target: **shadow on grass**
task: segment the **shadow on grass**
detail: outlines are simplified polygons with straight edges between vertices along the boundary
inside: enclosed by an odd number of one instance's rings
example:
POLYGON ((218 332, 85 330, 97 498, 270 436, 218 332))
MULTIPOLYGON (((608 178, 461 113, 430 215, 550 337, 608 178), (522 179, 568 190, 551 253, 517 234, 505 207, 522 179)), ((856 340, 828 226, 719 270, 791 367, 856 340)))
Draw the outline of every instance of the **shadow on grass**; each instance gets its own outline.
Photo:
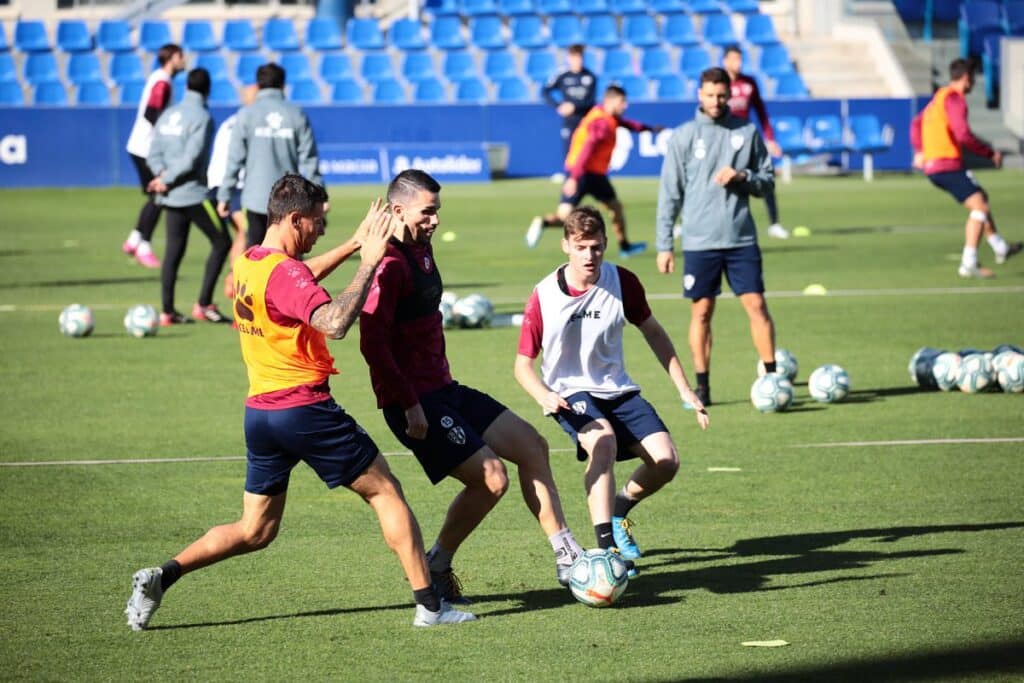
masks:
POLYGON ((311 617, 324 617, 367 612, 373 612, 389 610, 407 610, 412 614, 413 606, 407 603, 398 605, 370 606, 343 608, 337 608, 299 612, 284 614, 268 615, 227 620, 181 624, 162 625, 149 627, 145 630, 151 631, 172 630, 239 625, 287 619, 311 617))
POLYGON ((37 288, 57 288, 64 287, 97 286, 159 282, 160 276, 159 271, 155 271, 152 275, 126 277, 85 279, 75 280, 57 280, 0 284, 0 289, 37 288))

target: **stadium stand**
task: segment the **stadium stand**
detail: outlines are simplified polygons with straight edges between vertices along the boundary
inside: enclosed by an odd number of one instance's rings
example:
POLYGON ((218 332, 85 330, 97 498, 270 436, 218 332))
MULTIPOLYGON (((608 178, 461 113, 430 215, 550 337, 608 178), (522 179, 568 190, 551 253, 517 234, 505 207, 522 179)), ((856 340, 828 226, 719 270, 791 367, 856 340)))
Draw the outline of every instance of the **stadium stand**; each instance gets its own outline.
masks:
POLYGON ((515 56, 509 52, 500 51, 502 52, 491 52, 487 54, 484 62, 484 74, 492 81, 497 81, 507 78, 517 78, 519 75, 515 56))
POLYGON ((456 84, 456 101, 464 103, 474 103, 487 101, 489 98, 487 89, 483 82, 478 78, 474 77, 469 77, 459 80, 456 84))
POLYGON ((401 72, 403 78, 412 83, 417 83, 421 81, 436 78, 437 72, 433 57, 431 54, 425 51, 414 51, 406 54, 402 63, 401 72))
POLYGON ((414 89, 414 101, 420 103, 440 103, 448 101, 448 96, 447 91, 443 83, 438 78, 428 78, 422 80, 417 83, 414 89))
POLYGON ((866 115, 854 115, 849 118, 846 134, 846 146, 850 151, 862 154, 864 158, 863 169, 863 176, 866 181, 871 181, 873 177, 873 155, 888 150, 892 145, 894 132, 891 127, 883 127, 876 116, 868 114, 866 115))
POLYGON ((199 55, 194 62, 194 66, 205 68, 209 73, 211 81, 229 79, 229 74, 226 60, 221 53, 203 53, 199 55))
POLYGON ((364 81, 375 83, 385 80, 393 80, 395 76, 392 60, 390 55, 384 52, 364 53, 360 67, 360 75, 364 81))
POLYGON ((535 83, 540 84, 546 83, 556 75, 558 66, 555 56, 551 51, 544 49, 528 51, 526 59, 525 68, 526 76, 535 83))
POLYGON ((415 19, 403 18, 392 24, 389 31, 389 37, 392 45, 397 48, 405 51, 426 49, 427 45, 423 35, 423 28, 421 22, 415 19))
POLYGON ((1006 2, 1002 8, 1002 17, 1004 30, 1007 35, 1018 36, 1024 36, 1024 1, 1019 0, 1015 2, 1006 2))
POLYGON ((678 100, 693 99, 697 96, 692 81, 688 81, 682 77, 674 74, 661 75, 656 80, 656 95, 657 99, 666 100, 678 100))
POLYGON ((632 52, 624 48, 618 48, 605 51, 604 60, 602 67, 599 71, 603 77, 612 79, 637 74, 634 65, 632 52))
POLYGON ((334 82, 332 88, 331 100, 333 103, 348 104, 361 104, 364 100, 363 87, 356 80, 349 78, 344 78, 334 82))
POLYGON ((260 46, 252 22, 248 19, 233 19, 225 22, 223 30, 223 42, 225 47, 229 50, 235 52, 246 52, 258 50, 260 46))
POLYGON ((699 14, 718 14, 723 12, 723 8, 720 2, 716 0, 688 0, 687 3, 691 12, 699 14))
POLYGON ((397 79, 391 78, 378 80, 373 87, 373 99, 375 103, 382 104, 399 104, 404 103, 408 100, 404 86, 397 79))
POLYGON ((479 74, 474 56, 470 52, 463 50, 448 52, 445 56, 443 67, 443 75, 449 80, 453 82, 468 78, 477 78, 479 74))
POLYGON ((119 104, 127 106, 137 106, 145 86, 145 80, 134 80, 126 81, 120 84, 119 104))
POLYGON ((682 52, 680 59, 680 70, 687 78, 695 80, 699 79, 701 72, 713 65, 710 53, 702 47, 698 46, 686 47, 682 52))
POLYGON ((838 116, 828 115, 809 116, 805 122, 805 140, 810 151, 814 153, 839 153, 845 150, 842 125, 838 116))
POLYGON ((74 53, 91 52, 93 48, 93 39, 85 22, 80 20, 61 20, 57 26, 57 45, 63 52, 74 53))
POLYGON ((243 53, 238 56, 235 67, 235 75, 238 82, 245 86, 256 82, 256 72, 259 66, 267 62, 266 58, 262 54, 256 53, 243 53))
POLYGON ((725 0, 724 4, 726 9, 732 12, 744 14, 757 14, 760 10, 757 0, 725 0))
POLYGON ((24 63, 24 80, 31 85, 37 85, 44 82, 58 82, 59 78, 56 60, 52 52, 47 51, 45 52, 33 52, 28 54, 24 63))
POLYGON ((506 42, 503 31, 502 19, 495 15, 485 15, 472 18, 470 24, 471 43, 479 49, 488 50, 500 50, 505 48, 506 42))
POLYGON ((23 91, 19 83, 12 81, 0 81, 0 105, 13 106, 20 106, 25 104, 23 91))
POLYGON ((681 13, 676 13, 668 16, 664 24, 663 36, 666 41, 672 45, 683 47, 696 46, 701 42, 696 31, 693 21, 689 14, 681 13))
POLYGON ((0 82, 17 82, 18 80, 17 72, 13 56, 5 52, 0 52, 0 82))
POLYGON ((17 49, 22 52, 48 52, 51 48, 45 25, 41 20, 20 20, 15 24, 14 42, 17 49))
POLYGON ((308 78, 291 81, 288 87, 288 98, 300 104, 318 104, 322 102, 322 95, 319 84, 308 78))
POLYGON ((322 55, 319 66, 319 74, 321 79, 328 83, 332 84, 341 81, 349 80, 354 78, 355 74, 350 57, 346 54, 341 52, 333 52, 322 55))
POLYGON ((187 51, 201 52, 201 53, 218 51, 220 47, 220 40, 215 36, 213 26, 209 21, 203 20, 190 20, 185 22, 183 32, 183 48, 187 51))
POLYGON ((297 51, 283 54, 280 59, 279 63, 286 73, 286 77, 288 81, 294 81, 311 80, 313 77, 313 72, 307 55, 297 51))
POLYGON ((776 33, 774 25, 770 16, 759 14, 754 14, 747 17, 744 29, 744 35, 746 42, 756 45, 762 46, 779 44, 779 40, 776 33))
POLYGON ((532 0, 499 0, 499 10, 501 14, 507 17, 514 17, 531 15, 535 15, 536 9, 532 0))
MULTIPOLYGON (((239 99, 237 90, 231 81, 224 79, 212 80, 208 103, 212 106, 235 106, 239 104, 239 99)), ((179 89, 176 83, 175 90, 179 89)), ((180 90, 185 90, 184 85, 180 90)), ((178 97, 177 91, 174 96, 178 97)))
POLYGON ((92 52, 72 53, 66 62, 67 72, 67 80, 73 84, 79 85, 91 82, 102 82, 103 79, 100 66, 100 62, 96 54, 92 52))
POLYGON ((539 0, 537 7, 540 14, 550 17, 573 14, 574 10, 570 0, 539 0))
POLYGON ((649 0, 649 8, 653 11, 661 14, 674 16, 684 12, 688 12, 689 8, 687 4, 682 0, 649 0))
POLYGON ((637 75, 629 75, 618 79, 618 84, 626 91, 628 99, 636 101, 644 101, 650 99, 649 94, 649 81, 645 76, 637 75))
POLYGON ((132 36, 132 28, 128 22, 121 20, 103 20, 98 27, 97 40, 99 48, 107 52, 116 53, 131 52, 135 50, 135 43, 132 36))
POLYGON ((497 89, 497 102, 515 103, 530 102, 532 98, 529 87, 525 82, 518 78, 513 77, 500 80, 496 83, 497 89))
POLYGON ((779 98, 804 98, 809 97, 809 92, 800 75, 794 72, 778 74, 773 96, 779 98))
POLYGON ((94 82, 84 82, 78 86, 76 96, 76 104, 82 105, 105 106, 112 104, 109 91, 105 83, 92 81, 94 82))
POLYGON ((635 14, 646 15, 648 8, 647 3, 643 0, 611 0, 610 8, 613 13, 620 15, 631 15, 635 14))
POLYGON ((512 44, 525 49, 546 47, 550 42, 546 27, 539 16, 516 16, 511 21, 512 44))
POLYGON ((10 45, 8 42, 6 29, 1 21, 0 23, 0 51, 6 51, 10 49, 10 45))
POLYGON ((998 107, 1000 85, 1001 65, 1000 42, 1004 36, 993 33, 985 36, 983 40, 982 55, 982 71, 986 104, 990 107, 998 107))
POLYGON ((609 7, 608 0, 579 0, 576 8, 578 13, 585 16, 589 15, 609 13, 609 7))
POLYGON ((461 7, 461 14, 468 17, 474 17, 497 16, 499 13, 499 8, 495 0, 462 0, 461 7))
POLYGON ((343 45, 343 37, 338 22, 333 19, 324 17, 315 17, 306 24, 305 42, 307 46, 319 52, 342 49, 343 45))
POLYGON ((790 73, 794 71, 793 67, 788 51, 780 44, 775 45, 767 45, 762 48, 757 62, 756 69, 772 78, 778 78, 784 74, 790 73))
POLYGON ((173 42, 169 25, 165 21, 159 20, 144 20, 140 25, 139 43, 142 48, 148 52, 155 53, 162 45, 173 42))
POLYGON ((972 0, 961 4, 958 25, 958 29, 960 45, 960 56, 966 58, 970 56, 980 57, 982 53, 985 35, 1004 33, 1004 29, 1002 11, 999 3, 994 1, 972 0))
POLYGON ((457 16, 442 16, 436 18, 431 25, 430 33, 432 46, 442 50, 449 50, 462 49, 466 47, 466 41, 462 29, 461 19, 457 16))
POLYGON ((630 15, 625 18, 623 35, 626 42, 636 47, 653 47, 661 44, 661 39, 659 35, 657 25, 653 17, 645 15, 630 15))
POLYGON ((300 43, 293 22, 289 19, 276 17, 267 20, 263 28, 263 42, 268 49, 278 52, 288 52, 300 49, 300 43))
POLYGON ((35 86, 33 102, 37 105, 54 106, 63 106, 68 104, 67 94, 64 87, 60 82, 50 81, 42 82, 35 86))
POLYGON ((347 41, 349 45, 358 50, 372 50, 383 49, 385 45, 384 36, 377 21, 371 18, 354 18, 348 21, 347 30, 347 41))
POLYGON ((652 47, 643 51, 640 64, 640 71, 650 78, 675 75, 675 71, 672 66, 671 56, 668 50, 660 47, 652 47))
POLYGON ((549 24, 552 42, 557 46, 561 48, 566 48, 574 44, 583 43, 585 39, 583 28, 579 18, 574 15, 559 15, 553 17, 549 24))
POLYGON ((427 14, 433 17, 450 16, 459 14, 461 10, 457 0, 428 0, 424 5, 424 9, 427 14))
POLYGON ((724 46, 734 44, 738 42, 732 23, 731 17, 728 15, 717 13, 707 15, 704 19, 703 36, 705 41, 717 46, 724 46))

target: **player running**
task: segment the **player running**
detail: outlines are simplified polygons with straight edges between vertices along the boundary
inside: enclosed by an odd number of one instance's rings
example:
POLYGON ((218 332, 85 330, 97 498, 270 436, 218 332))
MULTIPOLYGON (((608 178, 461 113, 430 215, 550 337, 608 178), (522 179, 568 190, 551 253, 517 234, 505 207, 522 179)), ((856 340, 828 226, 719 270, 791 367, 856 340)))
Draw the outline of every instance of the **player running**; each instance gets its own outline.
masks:
POLYGON ((571 212, 565 221, 562 249, 569 261, 537 284, 526 305, 514 375, 524 389, 577 443, 577 459, 587 461, 584 479, 589 509, 599 548, 616 548, 628 561, 641 556, 627 515, 640 502, 653 494, 674 478, 679 466, 677 451, 665 425, 650 404, 640 396, 640 388, 627 373, 624 364, 623 330, 627 322, 636 325, 675 385, 681 399, 695 407, 698 425, 706 430, 710 419, 701 401, 691 389, 670 337, 652 314, 639 279, 632 272, 604 261, 607 239, 602 215, 592 207, 581 207, 571 212), (615 491, 614 462, 639 457, 642 461, 619 492, 615 491), (540 377, 533 362, 543 352, 540 377))

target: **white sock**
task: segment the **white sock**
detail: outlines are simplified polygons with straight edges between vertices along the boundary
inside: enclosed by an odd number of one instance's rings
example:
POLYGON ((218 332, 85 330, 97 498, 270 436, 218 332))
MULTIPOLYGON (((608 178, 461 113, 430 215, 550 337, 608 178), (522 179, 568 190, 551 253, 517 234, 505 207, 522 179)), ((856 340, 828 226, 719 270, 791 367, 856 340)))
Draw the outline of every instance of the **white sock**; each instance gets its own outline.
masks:
POLYGON ((149 241, 141 240, 137 243, 136 253, 143 256, 152 253, 151 245, 149 241))
POLYGON ((549 537, 549 541, 554 551, 557 564, 571 564, 576 557, 583 554, 583 550, 574 537, 571 530, 564 528, 549 537))
POLYGON ((973 247, 965 247, 963 249, 961 265, 968 268, 972 268, 977 267, 978 263, 977 254, 977 249, 973 247))
POLYGON ((443 548, 439 543, 435 543, 431 549, 427 554, 429 570, 437 572, 443 571, 451 568, 451 563, 454 553, 443 548))
POLYGON ((126 241, 131 248, 136 248, 142 240, 142 234, 137 230, 132 230, 128 237, 126 241))
POLYGON ((988 242, 995 254, 1001 257, 1006 256, 1009 250, 1009 246, 1002 236, 996 232, 986 238, 988 242))

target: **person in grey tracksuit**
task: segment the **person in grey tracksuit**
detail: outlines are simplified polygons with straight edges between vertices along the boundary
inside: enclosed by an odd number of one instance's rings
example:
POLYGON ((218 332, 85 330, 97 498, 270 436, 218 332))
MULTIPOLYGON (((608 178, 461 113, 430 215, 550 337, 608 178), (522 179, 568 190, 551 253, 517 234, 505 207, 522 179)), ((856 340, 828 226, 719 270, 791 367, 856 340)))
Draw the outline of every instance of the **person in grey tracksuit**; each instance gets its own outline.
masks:
POLYGON ((207 195, 207 170, 214 129, 213 121, 206 107, 206 99, 210 90, 210 76, 206 69, 196 68, 187 75, 187 90, 180 103, 169 108, 156 121, 152 143, 145 162, 155 176, 148 186, 166 210, 166 253, 161 269, 162 309, 160 323, 165 326, 192 321, 174 309, 176 277, 186 249, 190 224, 194 223, 210 240, 211 250, 207 259, 198 299, 192 310, 192 318, 212 322, 229 322, 212 302, 213 290, 230 248, 230 238, 207 195))
POLYGON ((225 175, 217 192, 218 212, 223 218, 228 215, 232 188, 237 184, 239 172, 245 169, 245 181, 240 200, 247 216, 247 247, 261 243, 266 233, 267 223, 267 204, 273 184, 287 173, 298 173, 314 183, 324 185, 318 169, 319 163, 316 145, 308 118, 299 107, 286 101, 284 96, 285 70, 274 62, 259 66, 256 76, 259 90, 253 103, 239 111, 237 121, 232 132, 225 175))
POLYGON ((717 296, 721 293, 721 277, 723 273, 748 314, 754 344, 767 372, 775 372, 775 328, 765 302, 761 255, 749 206, 749 195, 760 196, 774 186, 773 166, 763 141, 753 124, 732 115, 728 107, 730 80, 726 70, 715 67, 702 72, 698 95, 700 106, 693 120, 678 127, 670 138, 660 177, 656 227, 657 266, 661 274, 674 272, 673 227, 682 208, 682 249, 684 257, 683 296, 692 300, 689 339, 697 381, 696 393, 706 407, 711 404, 709 376, 711 344, 711 322, 717 296))

